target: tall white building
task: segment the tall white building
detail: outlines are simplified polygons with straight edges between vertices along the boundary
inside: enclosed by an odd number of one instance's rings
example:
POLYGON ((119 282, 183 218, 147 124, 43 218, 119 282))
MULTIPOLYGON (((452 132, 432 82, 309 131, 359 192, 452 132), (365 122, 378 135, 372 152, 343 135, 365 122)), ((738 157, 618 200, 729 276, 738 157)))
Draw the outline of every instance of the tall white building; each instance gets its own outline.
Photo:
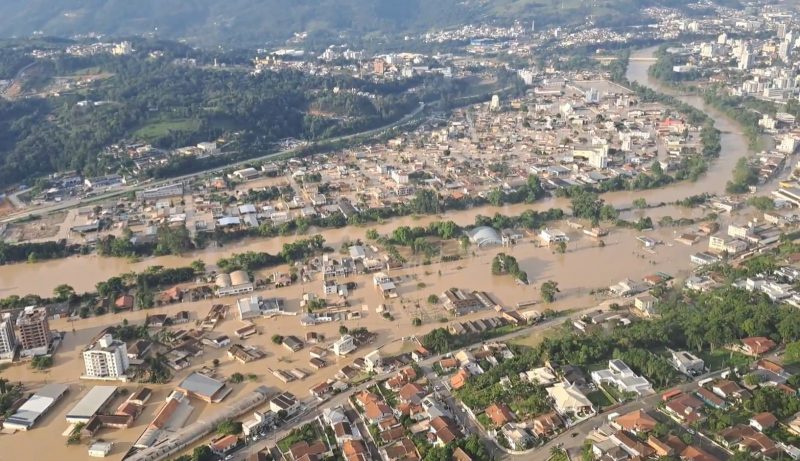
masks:
POLYGON ((4 313, 0 319, 0 360, 8 360, 13 359, 17 344, 14 332, 14 327, 10 313, 4 313))
POLYGON ((738 66, 739 70, 748 70, 752 67, 753 63, 753 58, 751 53, 749 49, 745 47, 742 52, 740 56, 738 66))
POLYGON ((85 372, 82 378, 89 379, 120 379, 125 377, 125 372, 129 365, 126 346, 124 342, 118 340, 114 340, 110 334, 105 334, 87 349, 83 352, 83 356, 85 368, 85 372))

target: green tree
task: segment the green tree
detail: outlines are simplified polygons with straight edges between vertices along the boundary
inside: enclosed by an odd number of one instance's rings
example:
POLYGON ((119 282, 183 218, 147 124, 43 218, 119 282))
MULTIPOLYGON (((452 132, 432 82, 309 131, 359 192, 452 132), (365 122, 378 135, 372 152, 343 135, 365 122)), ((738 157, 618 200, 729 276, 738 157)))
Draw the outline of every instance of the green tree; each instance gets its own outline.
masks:
POLYGON ((283 341, 284 337, 283 336, 278 334, 274 334, 273 336, 272 334, 271 341, 275 344, 280 345, 283 341))
POLYGON ((205 273, 206 267, 206 263, 202 260, 199 259, 195 260, 190 263, 190 267, 194 270, 195 274, 196 274, 200 275, 205 273))
POLYGON ((65 301, 69 299, 76 294, 74 288, 69 285, 65 284, 60 284, 53 289, 53 293, 56 298, 60 301, 65 301))
POLYGON ((551 303, 555 301, 557 293, 559 293, 558 283, 554 281, 546 281, 541 285, 540 289, 540 293, 543 300, 547 303, 551 303))
POLYGON ((235 422, 231 420, 226 420, 221 422, 217 425, 216 430, 217 434, 222 435, 235 435, 241 433, 242 429, 242 424, 239 422, 235 422))

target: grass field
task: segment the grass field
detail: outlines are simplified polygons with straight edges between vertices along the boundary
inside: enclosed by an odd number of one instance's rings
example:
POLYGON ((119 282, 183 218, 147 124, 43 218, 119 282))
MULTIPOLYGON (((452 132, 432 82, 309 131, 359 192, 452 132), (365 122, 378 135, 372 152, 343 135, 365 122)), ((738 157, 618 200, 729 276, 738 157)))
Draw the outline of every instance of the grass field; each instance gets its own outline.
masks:
POLYGON ((513 345, 535 348, 542 343, 545 339, 561 336, 563 334, 559 328, 548 328, 548 329, 537 331, 529 335, 522 336, 512 339, 509 343, 513 345))
POLYGON ((754 360, 752 358, 739 353, 723 349, 718 349, 712 352, 705 351, 697 355, 704 360, 706 368, 707 368, 711 371, 715 371, 733 366, 740 369, 745 368, 754 360))
POLYGON ((171 132, 177 132, 194 131, 199 128, 200 122, 192 119, 176 119, 172 120, 163 120, 155 121, 141 127, 133 133, 134 136, 145 140, 151 140, 159 138, 166 135, 171 132))

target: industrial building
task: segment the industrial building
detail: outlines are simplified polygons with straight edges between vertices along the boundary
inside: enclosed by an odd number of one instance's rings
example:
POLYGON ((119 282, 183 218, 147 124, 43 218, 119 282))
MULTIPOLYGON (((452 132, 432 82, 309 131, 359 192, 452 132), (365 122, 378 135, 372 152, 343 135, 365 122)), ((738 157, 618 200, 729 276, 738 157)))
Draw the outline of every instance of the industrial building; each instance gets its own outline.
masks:
POLYGON ((41 389, 27 400, 13 415, 5 420, 3 424, 3 429, 18 430, 25 431, 31 429, 41 417, 47 413, 64 395, 69 390, 69 386, 64 384, 48 384, 41 389))
POLYGON ((70 423, 87 423, 91 418, 97 414, 116 396, 117 386, 94 386, 66 415, 66 420, 70 423))

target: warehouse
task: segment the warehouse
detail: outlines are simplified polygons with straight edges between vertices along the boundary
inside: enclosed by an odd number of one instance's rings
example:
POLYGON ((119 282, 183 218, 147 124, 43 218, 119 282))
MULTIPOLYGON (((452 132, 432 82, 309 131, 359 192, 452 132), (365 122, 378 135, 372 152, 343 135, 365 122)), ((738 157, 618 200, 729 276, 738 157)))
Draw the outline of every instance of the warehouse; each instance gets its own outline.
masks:
POLYGON ((63 396, 69 390, 69 386, 64 384, 50 384, 45 386, 24 403, 12 416, 5 420, 3 424, 3 429, 20 430, 25 431, 31 429, 39 419, 51 409, 63 396))
POLYGON ((67 422, 72 423, 86 423, 111 401, 116 394, 117 386, 95 386, 67 413, 66 418, 67 422))

